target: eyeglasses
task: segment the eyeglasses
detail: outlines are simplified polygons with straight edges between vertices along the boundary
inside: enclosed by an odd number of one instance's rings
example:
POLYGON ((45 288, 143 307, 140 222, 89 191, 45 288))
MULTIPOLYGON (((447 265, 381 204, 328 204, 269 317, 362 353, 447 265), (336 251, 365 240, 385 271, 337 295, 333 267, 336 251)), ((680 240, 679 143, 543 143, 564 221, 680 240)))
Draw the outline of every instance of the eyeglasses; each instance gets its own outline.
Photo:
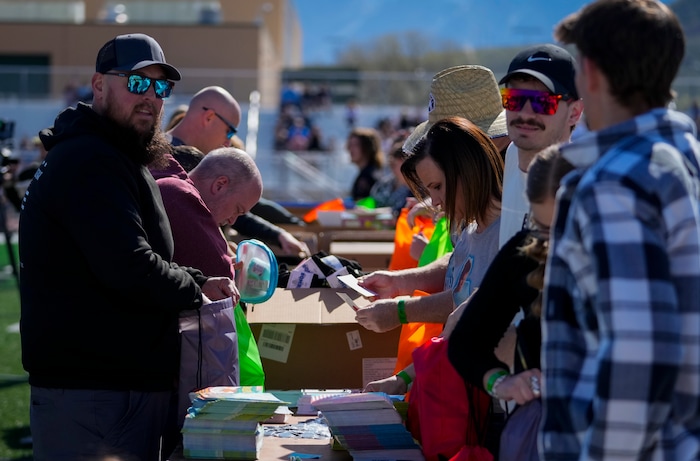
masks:
POLYGON ((116 73, 108 73, 105 75, 113 75, 128 78, 127 84, 127 88, 130 93, 138 95, 142 95, 146 93, 153 83, 153 85, 156 97, 160 99, 165 99, 169 97, 174 86, 174 82, 164 79, 154 79, 136 74, 116 73))
POLYGON ((232 140, 230 139, 238 132, 237 128, 226 119, 215 111, 216 110, 205 107, 202 107, 204 111, 211 110, 212 110, 217 117, 225 124, 227 125, 228 129, 227 133, 226 135, 228 140, 232 140))
POLYGON ((567 101, 573 98, 569 95, 553 94, 546 91, 542 91, 510 88, 504 88, 500 90, 502 98, 502 103, 504 108, 509 111, 521 111, 525 105, 530 100, 532 109, 535 113, 545 115, 551 115, 556 114, 560 100, 567 101))

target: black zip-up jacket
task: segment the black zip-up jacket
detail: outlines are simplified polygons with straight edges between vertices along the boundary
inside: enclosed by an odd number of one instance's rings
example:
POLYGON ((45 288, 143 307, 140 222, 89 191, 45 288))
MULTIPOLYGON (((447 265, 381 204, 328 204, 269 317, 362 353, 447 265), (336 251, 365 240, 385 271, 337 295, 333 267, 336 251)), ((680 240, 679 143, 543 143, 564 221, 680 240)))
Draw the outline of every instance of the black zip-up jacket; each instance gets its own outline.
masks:
MULTIPOLYGON (((527 368, 540 368, 540 351, 541 343, 540 320, 531 314, 530 307, 539 292, 527 283, 527 275, 539 266, 538 262, 521 252, 520 248, 529 240, 529 230, 523 230, 514 235, 499 251, 487 270, 478 289, 463 312, 449 338, 448 356, 453 366, 466 381, 483 389, 483 376, 489 370, 495 368, 509 369, 495 355, 494 350, 515 316, 522 307, 526 315, 517 328, 517 340, 523 352, 527 368)), ((525 370, 518 358, 514 363, 515 373, 525 370)))
POLYGON ((19 227, 22 361, 31 385, 56 388, 133 390, 150 391, 171 389, 177 377, 179 351, 178 338, 178 314, 180 310, 200 308, 202 301, 201 285, 207 280, 200 272, 171 263, 173 239, 157 185, 143 162, 144 150, 128 140, 123 130, 85 104, 59 113, 53 128, 42 131, 40 138, 50 152, 31 182, 23 201, 19 227))

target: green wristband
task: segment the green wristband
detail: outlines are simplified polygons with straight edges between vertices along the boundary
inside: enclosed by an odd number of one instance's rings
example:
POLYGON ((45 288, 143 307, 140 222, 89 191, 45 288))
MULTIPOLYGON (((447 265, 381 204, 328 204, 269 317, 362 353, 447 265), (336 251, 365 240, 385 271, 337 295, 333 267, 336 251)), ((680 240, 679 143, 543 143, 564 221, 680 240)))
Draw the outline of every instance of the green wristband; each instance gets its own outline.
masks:
POLYGON ((405 306, 405 300, 399 300, 398 303, 398 317, 401 324, 406 324, 408 323, 406 315, 405 306))
POLYGON ((407 386, 411 384, 412 380, 412 379, 404 369, 396 374, 396 376, 400 377, 406 384, 407 386))
POLYGON ((493 389, 496 383, 502 381, 510 373, 504 370, 500 370, 495 372, 490 375, 485 389, 487 393, 493 397, 497 397, 496 396, 493 391, 493 389))

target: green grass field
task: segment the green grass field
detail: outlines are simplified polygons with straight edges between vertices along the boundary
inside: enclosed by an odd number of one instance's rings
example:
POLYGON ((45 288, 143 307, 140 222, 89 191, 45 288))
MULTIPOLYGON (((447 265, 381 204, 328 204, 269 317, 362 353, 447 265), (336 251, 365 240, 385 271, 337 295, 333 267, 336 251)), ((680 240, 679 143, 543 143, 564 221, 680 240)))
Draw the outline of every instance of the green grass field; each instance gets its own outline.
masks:
POLYGON ((17 328, 20 315, 20 307, 18 290, 13 279, 3 278, 0 282, 0 460, 32 460, 31 444, 25 441, 30 436, 29 423, 29 387, 26 374, 22 368, 21 361, 20 338, 17 328))

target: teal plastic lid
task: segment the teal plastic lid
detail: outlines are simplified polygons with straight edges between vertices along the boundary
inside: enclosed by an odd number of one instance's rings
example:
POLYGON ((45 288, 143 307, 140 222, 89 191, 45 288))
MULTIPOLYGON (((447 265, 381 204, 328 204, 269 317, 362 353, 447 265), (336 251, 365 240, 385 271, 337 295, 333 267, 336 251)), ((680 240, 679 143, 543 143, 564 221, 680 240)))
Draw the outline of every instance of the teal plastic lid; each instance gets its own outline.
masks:
POLYGON ((236 271, 235 280, 241 296, 240 300, 249 303, 260 303, 270 299, 277 285, 278 279, 278 265, 274 253, 261 241, 254 239, 242 240, 238 245, 236 254, 238 263, 242 263, 242 268, 236 271))

